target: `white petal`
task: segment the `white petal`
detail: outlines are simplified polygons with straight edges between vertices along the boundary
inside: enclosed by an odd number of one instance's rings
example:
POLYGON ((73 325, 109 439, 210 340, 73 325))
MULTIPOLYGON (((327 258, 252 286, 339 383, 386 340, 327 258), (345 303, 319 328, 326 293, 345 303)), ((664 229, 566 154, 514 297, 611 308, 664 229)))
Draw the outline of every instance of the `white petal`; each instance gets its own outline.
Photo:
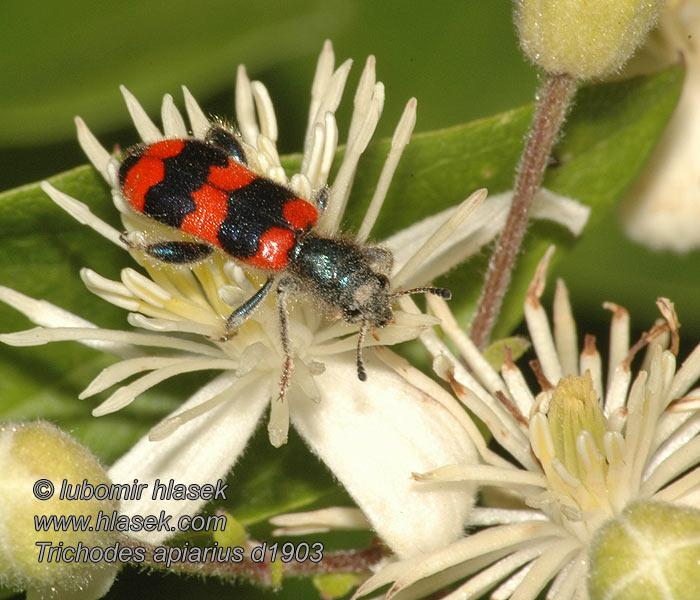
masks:
MULTIPOLYGON (((253 432, 268 401, 267 385, 251 385, 207 413, 181 427, 164 440, 152 443, 146 435, 110 468, 108 474, 114 483, 130 483, 135 479, 148 485, 140 500, 122 500, 121 513, 128 515, 159 515, 161 510, 173 515, 169 524, 176 527, 178 518, 183 515, 194 516, 206 501, 200 500, 152 500, 154 479, 158 479, 166 484, 172 478, 176 484, 213 484, 224 478, 236 461, 253 432)), ((235 375, 228 373, 218 377, 196 393, 175 412, 179 413, 196 406, 226 389, 234 383, 235 375)), ((134 537, 148 543, 157 544, 177 533, 173 531, 134 532, 134 537)))
MULTIPOLYGON (((680 100, 643 173, 622 204, 622 224, 627 235, 638 243, 657 250, 669 249, 683 254, 700 246, 700 229, 697 224, 700 217, 700 189, 698 185, 698 158, 700 154, 700 115, 698 111, 698 96, 700 92, 700 73, 697 50, 682 52, 686 75, 680 100)), ((696 48, 697 26, 692 26, 683 35, 683 46, 696 48)), ((675 2, 676 10, 689 14, 697 14, 696 3, 675 2)))
POLYGON ((443 484, 427 485, 414 482, 411 472, 432 470, 444 464, 476 462, 476 453, 461 426, 437 401, 418 391, 372 357, 367 356, 368 382, 358 383, 354 361, 332 357, 325 361, 326 370, 315 378, 322 396, 320 402, 315 403, 305 398, 294 398, 291 403, 291 421, 307 442, 340 480, 382 538, 401 558, 427 552, 462 537, 464 524, 474 500, 474 487, 443 484))

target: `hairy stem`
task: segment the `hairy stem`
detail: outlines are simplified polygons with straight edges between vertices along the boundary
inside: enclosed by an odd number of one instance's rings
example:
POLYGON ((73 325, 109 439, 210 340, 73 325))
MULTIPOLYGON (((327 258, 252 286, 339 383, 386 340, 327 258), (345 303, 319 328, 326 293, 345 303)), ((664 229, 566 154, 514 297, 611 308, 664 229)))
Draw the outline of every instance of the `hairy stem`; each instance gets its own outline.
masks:
POLYGON ((515 180, 512 204, 504 227, 490 261, 485 283, 478 304, 470 332, 471 339, 481 349, 488 345, 493 327, 499 314, 504 296, 509 285, 516 257, 523 239, 533 198, 540 186, 550 153, 576 89, 576 80, 567 75, 546 74, 543 84, 538 94, 534 116, 515 180))
MULTIPOLYGON (((318 560, 318 554, 314 554, 314 561, 310 560, 301 561, 293 560, 286 562, 281 560, 282 555, 278 549, 276 561, 271 560, 269 550, 257 560, 252 560, 251 550, 260 544, 250 541, 238 559, 233 559, 231 554, 226 560, 226 547, 219 547, 219 554, 197 556, 190 553, 196 549, 189 547, 190 554, 184 547, 154 546, 140 541, 130 540, 123 544, 135 548, 139 547, 145 550, 144 560, 135 564, 175 573, 192 574, 217 577, 223 579, 243 578, 267 587, 276 587, 284 577, 294 577, 341 573, 370 573, 372 567, 386 556, 386 550, 377 542, 367 548, 356 550, 342 550, 322 553, 322 558, 318 560), (157 557, 153 554, 158 550, 162 553, 157 557)), ((273 544, 267 543, 268 548, 273 544)))

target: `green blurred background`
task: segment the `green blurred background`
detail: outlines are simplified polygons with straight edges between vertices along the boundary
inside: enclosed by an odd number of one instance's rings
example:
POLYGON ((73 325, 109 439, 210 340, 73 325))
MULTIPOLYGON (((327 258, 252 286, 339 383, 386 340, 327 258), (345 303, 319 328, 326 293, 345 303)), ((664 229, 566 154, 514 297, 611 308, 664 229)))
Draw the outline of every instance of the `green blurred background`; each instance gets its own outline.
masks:
POLYGON ((368 54, 376 54, 379 79, 386 83, 386 109, 378 134, 389 135, 407 99, 415 95, 419 100, 418 131, 450 126, 522 104, 530 100, 536 81, 534 70, 519 56, 508 0, 415 2, 357 0, 230 2, 126 1, 107 4, 68 0, 35 4, 4 1, 1 42, 0 99, 2 159, 2 189, 43 177, 84 162, 74 141, 72 118, 79 113, 103 140, 135 141, 135 136, 117 88, 123 83, 156 115, 163 93, 170 92, 180 101, 180 85, 187 84, 203 106, 214 114, 232 115, 236 65, 245 63, 252 78, 263 80, 270 91, 279 115, 281 151, 297 151, 305 123, 309 86, 318 54, 325 39, 332 39, 339 62, 351 57, 355 62, 350 81, 356 80, 368 54))

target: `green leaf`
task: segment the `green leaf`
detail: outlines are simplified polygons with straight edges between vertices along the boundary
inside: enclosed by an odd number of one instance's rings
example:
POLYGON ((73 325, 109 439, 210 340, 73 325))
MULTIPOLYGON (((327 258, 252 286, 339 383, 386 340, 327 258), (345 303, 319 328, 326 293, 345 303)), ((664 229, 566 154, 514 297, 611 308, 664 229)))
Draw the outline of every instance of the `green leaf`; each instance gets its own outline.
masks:
POLYGON ((355 574, 348 573, 342 574, 318 575, 313 577, 313 584, 318 590, 324 600, 332 600, 344 597, 361 584, 365 577, 355 574))
POLYGON ((497 340, 484 349, 483 353, 484 357, 495 371, 500 371, 502 366, 506 359, 506 347, 510 352, 510 358, 515 363, 531 346, 529 340, 520 336, 513 336, 497 340))

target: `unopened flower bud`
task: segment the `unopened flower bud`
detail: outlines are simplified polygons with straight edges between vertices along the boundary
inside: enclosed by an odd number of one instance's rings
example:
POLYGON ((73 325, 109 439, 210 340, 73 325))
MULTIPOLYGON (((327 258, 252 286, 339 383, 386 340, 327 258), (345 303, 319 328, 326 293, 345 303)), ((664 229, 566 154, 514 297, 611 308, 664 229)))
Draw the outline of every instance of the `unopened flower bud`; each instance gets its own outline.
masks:
POLYGON ((566 74, 579 79, 604 76, 622 67, 655 23, 661 0, 516 0, 515 19, 519 34, 521 47, 530 59, 550 73, 566 74))
POLYGON ((116 541, 115 532, 96 527, 65 527, 65 532, 51 517, 68 519, 75 525, 80 517, 96 522, 99 511, 111 516, 118 504, 111 499, 97 500, 92 493, 90 499, 61 499, 62 484, 87 487, 101 485, 103 489, 110 483, 103 468, 91 452, 66 433, 46 421, 25 424, 7 423, 0 426, 0 578, 0 584, 13 588, 28 590, 27 598, 99 598, 109 589, 116 572, 115 564, 107 565, 88 552, 96 547, 99 552, 116 541), (88 555, 79 556, 71 550, 81 545, 87 549, 88 555))
POLYGON ((679 600, 692 600, 700 598, 700 511, 676 505, 648 501, 631 505, 617 518, 609 521, 601 527, 591 546, 589 588, 591 599, 626 600, 649 598, 673 598, 679 600))

